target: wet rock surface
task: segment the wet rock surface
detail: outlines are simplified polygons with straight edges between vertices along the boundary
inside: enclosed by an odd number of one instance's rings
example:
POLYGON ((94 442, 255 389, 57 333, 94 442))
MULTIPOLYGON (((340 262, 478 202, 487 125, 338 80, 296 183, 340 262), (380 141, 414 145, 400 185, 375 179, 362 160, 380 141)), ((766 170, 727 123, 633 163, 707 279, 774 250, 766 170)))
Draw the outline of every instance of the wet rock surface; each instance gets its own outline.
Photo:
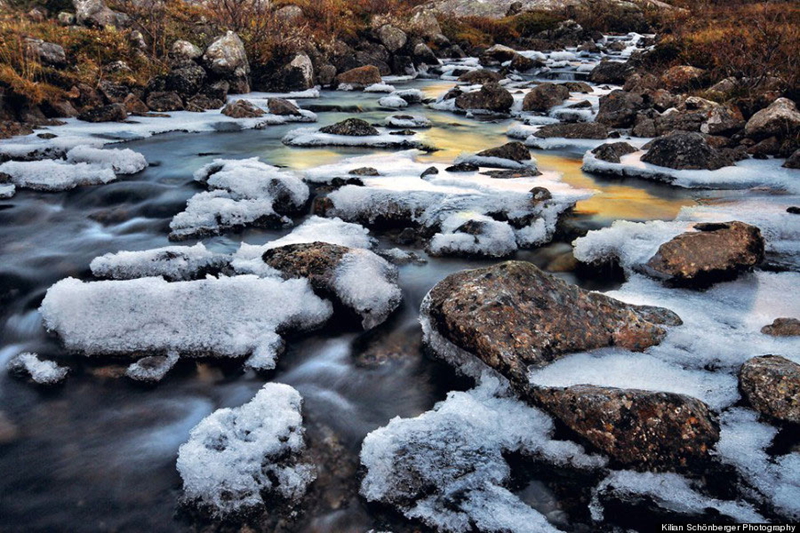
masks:
POLYGON ((428 297, 428 314, 437 331, 453 344, 474 355, 484 363, 504 375, 517 386, 527 389, 527 370, 529 366, 542 366, 566 354, 609 346, 617 346, 638 352, 661 342, 666 334, 665 326, 681 324, 680 318, 668 309, 630 305, 598 293, 588 292, 542 271, 530 263, 510 261, 481 269, 464 271, 451 275, 434 287, 428 297))
POLYGON ((332 125, 321 128, 319 132, 330 134, 348 136, 371 136, 378 135, 379 132, 367 122, 361 119, 354 118, 350 118, 332 125))
POLYGON ((698 231, 684 233, 661 245, 658 252, 641 268, 646 274, 674 285, 698 288, 706 287, 716 282, 733 279, 741 272, 747 271, 760 264, 764 258, 764 240, 758 227, 736 221, 721 223, 709 223, 697 224, 693 227, 698 231))
POLYGON ((800 365, 780 356, 773 355, 750 358, 741 368, 739 376, 739 382, 740 388, 746 400, 754 409, 772 419, 795 424, 800 424, 800 365))

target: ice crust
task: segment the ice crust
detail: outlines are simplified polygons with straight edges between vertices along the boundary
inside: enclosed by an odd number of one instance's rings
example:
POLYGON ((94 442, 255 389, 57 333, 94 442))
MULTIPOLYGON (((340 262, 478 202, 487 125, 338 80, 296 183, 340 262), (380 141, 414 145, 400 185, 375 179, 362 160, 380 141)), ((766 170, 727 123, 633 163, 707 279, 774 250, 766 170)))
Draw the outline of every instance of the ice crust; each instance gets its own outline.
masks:
POLYGON ((313 128, 298 128, 287 133, 281 141, 288 146, 306 147, 325 146, 356 147, 392 148, 400 149, 422 148, 424 143, 415 137, 392 135, 387 132, 381 132, 377 135, 359 136, 351 136, 323 133, 313 128))
POLYGON ((111 253, 95 258, 90 265, 93 275, 98 278, 122 280, 156 276, 161 276, 170 281, 183 281, 196 278, 201 272, 223 266, 226 262, 226 257, 210 252, 202 243, 198 243, 193 246, 175 246, 139 251, 122 251, 115 253, 111 253))
POLYGON ((74 163, 86 163, 95 164, 111 168, 116 174, 121 175, 134 174, 143 170, 149 165, 143 155, 130 149, 102 149, 87 145, 79 145, 68 151, 66 155, 68 161, 74 163))
POLYGON ((12 183, 18 187, 51 192, 69 190, 79 186, 101 185, 114 181, 116 176, 112 168, 101 164, 80 162, 73 164, 59 160, 52 160, 47 159, 38 161, 10 161, 0 164, 0 173, 8 174, 11 178, 12 183))
POLYGON ((13 184, 0 184, 0 199, 8 199, 14 196, 16 191, 16 186, 13 184))
POLYGON ((37 353, 23 352, 14 357, 8 362, 7 367, 9 372, 16 374, 28 376, 35 383, 41 385, 55 385, 65 380, 69 371, 68 368, 60 366, 53 361, 45 360, 41 360, 37 353))
POLYGON ((144 358, 131 364, 126 370, 126 376, 133 380, 148 383, 155 383, 160 382, 175 365, 179 359, 179 355, 175 352, 170 352, 166 357, 159 357, 159 356, 144 358), (157 358, 157 362, 153 362, 157 358))
POLYGON ((247 403, 240 407, 219 409, 201 421, 191 432, 189 439, 178 451, 177 468, 183 481, 184 501, 195 504, 220 518, 262 507, 266 504, 264 496, 294 501, 301 497, 315 477, 315 468, 301 458, 305 447, 301 412, 302 398, 294 388, 284 384, 268 383, 247 403))
POLYGON ((348 307, 353 309, 362 319, 363 329, 370 329, 384 322, 399 305, 402 299, 402 292, 397 283, 398 273, 396 267, 371 251, 360 249, 355 249, 343 256, 335 271, 332 283, 338 298, 348 307))

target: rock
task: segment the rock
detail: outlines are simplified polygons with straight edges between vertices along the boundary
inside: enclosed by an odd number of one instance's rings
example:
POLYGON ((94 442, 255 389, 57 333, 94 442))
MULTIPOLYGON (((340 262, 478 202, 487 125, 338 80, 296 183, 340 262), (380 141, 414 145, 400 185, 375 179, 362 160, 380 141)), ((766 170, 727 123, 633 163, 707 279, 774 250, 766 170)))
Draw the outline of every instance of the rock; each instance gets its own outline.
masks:
POLYGON ((413 57, 416 63, 420 64, 433 65, 438 65, 439 61, 436 57, 432 50, 426 44, 422 43, 418 43, 413 50, 413 57))
POLYGON ((541 138, 560 137, 571 139, 606 139, 608 136, 608 131, 605 125, 594 122, 586 123, 562 123, 545 125, 534 133, 534 136, 541 138))
POLYGON ((445 170, 448 172, 475 172, 479 170, 479 167, 476 165, 471 163, 461 162, 446 168, 445 170))
POLYGON ((42 63, 55 67, 61 67, 66 66, 67 62, 66 54, 63 47, 57 44, 44 41, 40 39, 28 38, 25 41, 29 51, 34 55, 37 56, 42 63))
POLYGON ((330 86, 333 84, 336 78, 337 70, 335 66, 328 64, 321 66, 318 70, 317 75, 317 79, 320 84, 325 87, 330 86))
POLYGON ((552 199, 552 193, 548 189, 541 187, 535 187, 530 190, 531 198, 531 203, 535 205, 552 199))
POLYGON ((648 470, 683 470, 708 461, 719 438, 719 426, 716 418, 702 401, 688 396, 672 393, 582 385, 576 385, 565 388, 534 388, 529 395, 534 404, 540 406, 568 427, 621 465, 648 470))
POLYGON ((641 268, 646 274, 674 285, 698 288, 703 288, 719 281, 735 279, 740 272, 749 270, 761 263, 764 259, 764 240, 758 227, 736 221, 723 223, 711 223, 695 224, 694 228, 699 231, 684 233, 661 245, 656 254, 641 268))
MULTIPOLYGON (((224 80, 219 80, 210 84, 206 85, 201 89, 201 93, 213 100, 226 101, 229 91, 230 86, 228 82, 224 80)), ((222 103, 221 105, 217 107, 222 107, 222 103)))
POLYGON ((672 134, 660 137, 651 142, 650 147, 641 159, 642 161, 656 165, 680 170, 687 169, 700 169, 715 170, 733 164, 732 158, 709 145, 705 138, 701 134, 692 132, 677 132, 672 134))
POLYGON ((211 72, 220 77, 231 80, 245 78, 250 74, 250 66, 246 54, 243 43, 237 34, 229 30, 225 35, 217 38, 206 50, 203 56, 203 60, 206 66, 211 72))
POLYGON ((682 91, 699 86, 700 82, 707 72, 703 69, 685 65, 680 65, 669 68, 661 77, 661 82, 668 90, 675 91, 682 91))
POLYGON ((76 12, 75 16, 77 23, 82 25, 103 28, 107 26, 124 26, 128 21, 128 17, 121 13, 114 11, 107 7, 103 0, 73 0, 73 4, 76 12))
POLYGON ((790 336, 800 336, 800 320, 793 318, 778 318, 770 325, 765 326, 761 329, 761 333, 773 336, 781 337, 790 336))
POLYGON ((565 87, 571 92, 576 92, 580 93, 589 94, 593 92, 592 86, 587 83, 583 82, 573 81, 569 81, 561 84, 565 87))
POLYGON ((295 5, 285 5, 275 11, 275 15, 277 19, 288 23, 295 22, 302 18, 304 15, 303 9, 299 6, 295 5))
POLYGON ((488 170, 481 173, 496 179, 510 179, 530 177, 535 177, 542 174, 539 170, 533 167, 529 167, 524 169, 488 170))
POLYGON ((757 411, 773 419, 794 424, 800 424, 800 365, 780 356, 772 355, 751 358, 745 362, 740 371, 739 378, 739 386, 746 401, 757 411))
POLYGON ((620 85, 625 83, 627 77, 633 73, 633 69, 629 64, 625 63, 603 59, 591 72, 589 76, 589 81, 598 84, 616 84, 620 85))
POLYGON ((300 53, 295 55, 291 61, 281 69, 279 76, 283 79, 281 85, 285 91, 302 91, 314 87, 314 69, 312 61, 306 53, 300 53))
POLYGON ((715 105, 711 110, 707 112, 705 122, 701 126, 700 132, 712 135, 723 135, 730 136, 740 131, 745 126, 745 122, 740 110, 738 108, 725 105, 715 105))
POLYGON ((176 91, 161 91, 149 93, 146 99, 146 103, 150 110, 160 112, 178 111, 185 109, 181 98, 176 91))
POLYGON ((185 110, 192 112, 203 112, 207 110, 218 109, 222 108, 224 104, 222 100, 213 99, 204 94, 197 94, 186 101, 185 110))
POLYGON ((280 271, 287 277, 300 277, 308 279, 312 287, 320 296, 331 299, 361 317, 363 329, 369 329, 382 323, 397 307, 401 300, 401 293, 397 283, 397 269, 371 251, 346 247, 322 242, 292 244, 267 250, 262 258, 267 265, 280 271), (370 285, 359 287, 362 292, 372 294, 352 293, 353 274, 366 276, 363 280, 370 285), (352 272, 361 268, 364 272, 352 272), (392 288, 386 291, 384 284, 392 288))
POLYGON ((294 104, 288 100, 281 98, 270 98, 268 101, 268 109, 270 114, 285 116, 296 116, 301 115, 299 108, 294 104))
POLYGON ((379 134, 378 130, 362 119, 350 118, 332 125, 324 127, 319 130, 322 133, 347 136, 373 136, 379 134))
POLYGON ((547 82, 538 85, 527 94, 525 96, 522 107, 523 111, 533 111, 546 112, 551 108, 562 103, 568 98, 570 94, 568 89, 562 85, 547 82))
POLYGON ((597 158, 607 162, 618 163, 620 162, 622 156, 638 151, 638 149, 625 142, 617 142, 613 143, 606 143, 595 148, 591 151, 597 158))
POLYGON ((147 48, 147 43, 144 36, 141 32, 137 30, 132 30, 128 35, 128 40, 132 46, 140 51, 145 51, 147 48))
POLYGON ((527 370, 530 365, 542 366, 566 354, 615 345, 636 352, 660 343, 666 334, 665 325, 677 325, 681 323, 677 315, 666 309, 627 304, 598 293, 586 291, 544 272, 528 262, 510 261, 480 269, 463 271, 450 275, 432 289, 423 305, 423 312, 440 335, 459 348, 468 352, 509 379, 516 387, 525 390, 528 385, 527 370))
POLYGON ((232 103, 228 103, 221 111, 222 114, 233 118, 257 118, 263 116, 266 112, 249 101, 241 99, 232 103))
POLYGON ((795 169, 800 169, 800 149, 794 152, 790 157, 788 157, 782 166, 786 168, 795 169))
POLYGON ((117 103, 105 105, 90 108, 85 110, 77 116, 79 120, 90 122, 113 122, 111 121, 121 122, 127 120, 127 111, 124 105, 117 103))
POLYGON ((423 8, 416 11, 409 21, 409 27, 412 31, 414 33, 426 38, 432 38, 442 34, 443 33, 435 13, 433 10, 423 8))
POLYGON ((421 173, 420 177, 424 179, 425 177, 433 175, 438 175, 439 171, 436 167, 432 166, 430 167, 429 167, 421 173))
POLYGON ((183 96, 191 96, 195 94, 200 90, 204 83, 206 78, 206 73, 204 69, 195 63, 191 62, 184 62, 180 67, 172 69, 166 77, 165 84, 165 90, 170 91, 174 91, 183 96))
POLYGON ((172 45, 169 52, 169 56, 172 61, 180 63, 187 61, 194 61, 200 59, 203 55, 203 51, 195 45, 185 40, 177 40, 172 45))
POLYGON ((74 13, 63 11, 58 14, 57 19, 60 25, 65 26, 73 26, 76 22, 76 18, 74 13))
POLYGON ((363 88, 370 85, 382 82, 380 71, 377 67, 371 65, 366 65, 358 68, 351 69, 338 75, 336 79, 339 85, 346 84, 359 88, 363 88))
POLYGON ((504 78, 498 73, 494 71, 486 69, 476 69, 478 70, 469 71, 461 75, 458 79, 459 82, 463 82, 475 85, 480 84, 484 84, 488 82, 498 82, 504 78))
POLYGON ((595 121, 613 128, 627 128, 633 126, 639 111, 645 108, 645 102, 641 94, 633 92, 628 92, 620 90, 615 90, 610 93, 601 97, 599 104, 599 110, 595 121))
POLYGON ((531 157, 529 149, 522 142, 510 142, 504 145, 479 152, 476 156, 485 157, 490 157, 507 159, 519 162, 530 161, 531 157))
POLYGON ((770 106, 755 113, 747 122, 745 128, 745 133, 749 138, 756 139, 761 139, 773 136, 777 136, 780 138, 786 137, 800 129, 800 113, 794 103, 787 98, 777 98, 770 106))
POLYGON ((98 83, 97 90, 104 98, 107 103, 123 103, 130 93, 130 89, 124 85, 113 83, 107 80, 103 80, 98 83))
POLYGON ((381 176, 380 172, 376 169, 372 167, 362 167, 351 170, 348 174, 356 176, 381 176))
POLYGON ((462 94, 456 97, 455 104, 457 108, 465 110, 484 110, 501 113, 509 112, 513 104, 513 97, 508 91, 495 82, 490 82, 483 85, 483 87, 478 91, 462 94))
POLYGON ((479 60, 480 64, 486 66, 495 66, 512 60, 519 54, 513 49, 504 45, 496 44, 487 49, 480 55, 479 60))
POLYGON ((509 65, 510 68, 518 72, 526 72, 531 70, 535 68, 539 68, 543 66, 542 62, 532 59, 526 57, 520 54, 516 54, 512 59, 509 65))
POLYGON ((400 29, 390 24, 385 24, 376 31, 377 36, 385 48, 390 52, 395 53, 406 45, 407 39, 406 33, 400 29))
POLYGON ((747 153, 752 155, 755 159, 765 159, 769 156, 775 156, 780 152, 781 144, 777 137, 773 136, 762 140, 747 149, 747 153))
POLYGON ((139 98, 132 94, 129 94, 123 102, 125 108, 128 113, 134 115, 144 115, 148 113, 149 109, 145 103, 139 98))

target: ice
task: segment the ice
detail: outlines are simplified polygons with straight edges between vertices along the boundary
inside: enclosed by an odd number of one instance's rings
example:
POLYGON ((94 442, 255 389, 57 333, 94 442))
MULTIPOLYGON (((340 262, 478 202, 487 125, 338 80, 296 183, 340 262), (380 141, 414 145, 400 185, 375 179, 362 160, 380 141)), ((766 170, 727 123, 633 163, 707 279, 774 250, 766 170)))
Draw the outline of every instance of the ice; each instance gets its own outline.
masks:
POLYGON ((16 186, 13 184, 0 184, 0 199, 6 199, 10 198, 14 196, 16 191, 16 186))
POLYGON ((384 259, 370 251, 361 249, 354 249, 343 256, 333 276, 332 285, 339 299, 348 307, 354 310, 362 319, 362 328, 370 329, 384 322, 399 305, 402 299, 402 293, 397 283, 398 273, 396 268, 384 259))
POLYGON ((175 246, 139 251, 122 251, 115 253, 111 253, 95 258, 90 265, 93 275, 98 278, 122 280, 156 276, 161 276, 170 281, 178 281, 194 279, 210 270, 215 270, 223 266, 227 261, 225 257, 211 252, 200 242, 193 246, 175 246))
POLYGON ((424 146, 422 142, 414 137, 394 135, 384 132, 377 135, 361 136, 349 136, 324 133, 312 128, 298 128, 287 133, 281 141, 288 146, 307 147, 324 146, 359 147, 390 148, 406 149, 411 148, 420 148, 424 146))
POLYGON ((758 415, 753 411, 742 408, 732 408, 721 416, 721 434, 717 449, 721 461, 734 466, 740 473, 745 483, 745 490, 751 487, 757 491, 756 499, 762 500, 766 499, 780 514, 796 521, 800 516, 800 452, 794 451, 775 458, 770 457, 765 450, 772 442, 778 431, 773 427, 758 421, 758 415))
POLYGON ((750 523, 763 523, 767 521, 750 504, 716 499, 702 494, 696 491, 689 480, 682 476, 672 473, 637 472, 632 471, 615 471, 608 476, 594 489, 590 510, 593 519, 598 522, 604 520, 604 510, 599 498, 600 493, 610 493, 624 501, 643 498, 649 498, 661 508, 684 515, 705 515, 710 508, 739 522, 750 523))
POLYGON ((42 160, 38 161, 10 161, 0 164, 0 173, 8 174, 11 178, 12 183, 18 187, 50 192, 70 190, 78 186, 85 186, 105 184, 115 180, 116 176, 113 170, 107 166, 98 164, 82 163, 71 164, 63 161, 49 160, 42 160))
POLYGON ((176 352, 171 352, 165 356, 153 356, 145 357, 131 364, 126 370, 126 376, 132 380, 148 383, 155 383, 160 382, 175 365, 179 361, 179 356, 176 352))
POLYGON ((393 109, 400 109, 404 108, 408 106, 408 102, 402 98, 398 96, 394 95, 389 95, 379 99, 378 102, 379 106, 386 108, 393 109))
POLYGON ((231 264, 237 273, 243 274, 247 273, 263 276, 278 275, 277 271, 266 265, 261 258, 265 252, 270 249, 291 244, 318 242, 324 242, 354 248, 361 248, 368 249, 373 247, 374 239, 369 236, 369 231, 361 225, 345 222, 338 218, 327 219, 313 215, 285 236, 262 245, 253 245, 246 243, 242 243, 239 249, 234 255, 231 264))
POLYGON ((119 281, 83 282, 73 278, 62 279, 48 290, 40 309, 46 328, 57 333, 68 350, 91 356, 147 353, 161 355, 175 352, 183 356, 212 356, 238 358, 253 355, 271 360, 274 367, 275 332, 313 328, 325 322, 332 313, 330 304, 314 295, 307 281, 302 279, 283 280, 246 275, 171 283, 156 277, 119 281))
POLYGON ((526 505, 506 488, 511 471, 502 454, 516 452, 562 466, 586 469, 602 467, 606 462, 603 458, 586 454, 581 447, 571 442, 553 440, 553 423, 546 414, 515 399, 501 382, 487 375, 476 389, 466 392, 452 392, 432 410, 412 419, 395 418, 386 426, 370 433, 364 440, 360 460, 366 469, 360 492, 367 500, 392 504, 408 518, 415 518, 441 531, 457 532, 477 530, 491 532, 528 532, 557 531, 541 514, 526 505))
POLYGON ((380 83, 376 83, 368 86, 364 88, 364 92, 371 93, 392 93, 395 91, 395 87, 386 83, 382 82, 380 83))
POLYGON ((130 149, 103 149, 85 145, 79 145, 68 151, 66 155, 68 161, 74 163, 88 163, 95 164, 111 168, 117 175, 123 175, 134 174, 141 171, 147 167, 148 163, 143 155, 130 149))
POLYGON ((229 229, 237 229, 252 225, 291 225, 291 220, 283 214, 297 211, 305 204, 309 195, 308 188, 303 181, 292 173, 261 162, 256 158, 241 160, 230 160, 218 159, 195 172, 195 180, 205 183, 210 191, 197 194, 188 200, 185 211, 176 215, 170 223, 171 233, 170 238, 176 240, 199 236, 219 234, 229 229))
POLYGON ((34 382, 41 385, 54 385, 59 383, 66 379, 68 372, 68 368, 62 367, 53 361, 43 360, 39 359, 38 354, 27 352, 23 352, 12 358, 7 364, 7 368, 10 373, 22 376, 27 376, 34 382))
POLYGON ((305 449, 303 421, 301 411, 302 399, 299 393, 287 384, 267 383, 252 400, 240 407, 219 409, 204 419, 192 429, 189 439, 178 451, 177 469, 183 481, 184 498, 187 503, 195 504, 220 518, 266 506, 269 502, 265 497, 296 501, 303 495, 315 477, 314 467, 303 460, 302 454, 305 449))
POLYGON ((446 218, 442 223, 442 231, 432 237, 429 247, 431 252, 436 255, 474 255, 494 257, 505 257, 517 251, 517 241, 514 231, 508 224, 496 221, 484 215, 471 214, 467 212, 454 214, 446 218), (481 225, 481 232, 477 235, 455 231, 469 221, 476 222, 481 225))
POLYGON ((511 159, 507 159, 499 157, 492 157, 482 156, 475 154, 461 154, 456 158, 455 163, 463 163, 472 164, 481 167, 516 169, 521 169, 536 168, 536 160, 533 158, 527 161, 516 161, 511 159))
POLYGON ((422 115, 408 115, 403 114, 399 115, 391 115, 384 120, 384 126, 398 128, 427 128, 432 126, 431 121, 422 115))
POLYGON ((729 166, 716 170, 678 170, 654 165, 641 161, 644 151, 635 152, 621 157, 619 163, 612 163, 598 159, 590 150, 584 156, 582 169, 587 172, 664 181, 676 186, 687 188, 736 189, 765 186, 800 194, 800 182, 797 178, 800 172, 782 167, 782 160, 774 159, 761 160, 749 159, 737 162, 734 166, 729 166))

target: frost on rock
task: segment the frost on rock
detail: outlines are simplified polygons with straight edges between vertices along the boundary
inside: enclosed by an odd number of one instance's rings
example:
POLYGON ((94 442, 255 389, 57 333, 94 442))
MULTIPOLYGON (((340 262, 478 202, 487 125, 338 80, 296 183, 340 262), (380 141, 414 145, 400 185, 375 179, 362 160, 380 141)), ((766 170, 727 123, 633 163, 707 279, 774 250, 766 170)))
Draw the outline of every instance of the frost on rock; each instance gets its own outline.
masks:
POLYGON ((363 92, 372 93, 391 93, 395 92, 395 87, 386 83, 382 82, 380 83, 376 83, 368 86, 364 88, 363 92))
POLYGON ((290 146, 305 147, 328 146, 353 147, 394 148, 399 149, 424 148, 423 142, 413 137, 395 135, 385 132, 381 132, 377 135, 353 136, 324 133, 314 128, 298 128, 287 133, 282 140, 283 144, 290 146))
POLYGON ((111 253, 95 258, 90 265, 93 275, 98 278, 118 280, 157 276, 161 276, 170 281, 183 281, 197 278, 222 267, 227 261, 226 257, 214 253, 206 249, 202 242, 192 246, 173 246, 141 251, 122 251, 115 253, 111 253))
POLYGON ((264 361, 262 368, 273 367, 276 350, 276 332, 313 328, 325 322, 331 315, 331 305, 314 294, 306 280, 261 279, 255 276, 235 276, 171 283, 159 278, 142 278, 133 280, 85 282, 72 278, 62 280, 49 288, 40 309, 46 328, 57 333, 68 350, 90 356, 148 354, 163 355, 175 352, 183 356, 210 356, 240 358, 251 355, 264 361))
POLYGON ((151 356, 145 357, 131 364, 126 370, 126 376, 132 380, 147 383, 155 383, 160 382, 175 365, 179 359, 178 353, 171 352, 165 356, 151 356))
POLYGON ((0 172, 9 175, 12 183, 18 187, 51 192, 69 190, 79 186, 85 186, 105 184, 115 180, 116 176, 113 170, 108 166, 92 163, 77 163, 73 164, 62 161, 50 160, 41 160, 39 161, 10 161, 0 164, 0 172))
POLYGON ((400 109, 404 108, 408 106, 408 102, 399 96, 395 95, 390 95, 382 97, 378 101, 378 106, 391 109, 400 109))
POLYGON ((515 452, 564 467, 592 469, 604 466, 604 458, 586 454, 581 447, 571 442, 553 440, 554 425, 546 414, 511 397, 501 381, 487 375, 476 389, 466 392, 452 392, 432 410, 412 419, 395 418, 386 426, 370 433, 364 440, 360 459, 366 470, 360 493, 368 500, 392 505, 409 518, 417 519, 440 531, 453 532, 472 531, 530 533, 558 530, 547 522, 544 516, 523 502, 506 488, 511 471, 502 454, 515 452))
POLYGON ((88 163, 103 166, 110 168, 117 174, 125 175, 130 174, 134 174, 143 170, 149 165, 143 155, 130 149, 103 149, 85 145, 80 145, 73 148, 67 152, 67 161, 74 163, 88 163))
POLYGON ((721 415, 721 434, 717 449, 721 461, 733 466, 738 470, 745 485, 744 490, 755 490, 754 498, 770 505, 779 514, 795 521, 800 517, 800 478, 797 474, 800 470, 800 451, 795 451, 773 458, 766 451, 779 431, 775 428, 758 421, 758 414, 748 409, 740 408, 732 408, 721 415))
POLYGON ((621 501, 628 505, 649 500, 662 509, 691 518, 700 519, 704 517, 717 519, 716 515, 706 516, 711 509, 738 522, 753 523, 761 523, 766 521, 750 504, 716 499, 697 492, 692 486, 690 481, 684 477, 673 473, 662 473, 623 471, 614 471, 594 489, 590 509, 593 520, 600 523, 604 518, 604 506, 602 501, 612 499, 621 501))
POLYGON ((560 181, 558 174, 549 173, 533 178, 496 179, 476 172, 448 172, 445 165, 436 165, 438 173, 420 177, 430 166, 414 160, 415 152, 404 152, 399 154, 361 157, 307 171, 306 179, 315 183, 347 176, 350 170, 366 166, 377 168, 380 177, 361 177, 364 186, 347 185, 327 195, 324 215, 374 227, 417 227, 442 235, 436 239, 436 248, 442 252, 490 255, 503 255, 515 246, 528 247, 548 242, 554 233, 559 216, 581 199, 591 196, 591 192, 574 188, 560 181), (535 198, 534 189, 538 191, 546 188, 551 197, 540 201, 535 198), (457 222, 475 221, 465 228, 457 222), (512 243, 510 237, 512 233, 516 242, 512 243), (481 234, 477 237, 466 232, 481 234))
POLYGON ((38 354, 27 352, 23 352, 12 358, 8 363, 7 368, 9 373, 22 377, 28 377, 35 383, 41 385, 55 385, 62 382, 67 376, 68 372, 68 368, 63 367, 52 361, 39 359, 38 354))
POLYGON ((371 249, 375 242, 373 238, 369 236, 369 230, 358 224, 345 222, 338 218, 324 218, 313 215, 285 236, 262 245, 254 245, 242 243, 239 249, 233 256, 231 264, 238 274, 254 274, 262 276, 278 275, 277 271, 266 265, 261 258, 267 250, 291 244, 321 242, 354 248, 371 249))
POLYGON ((0 184, 0 199, 8 199, 14 196, 16 191, 16 186, 13 184, 0 184))
POLYGON ((399 305, 402 299, 402 292, 397 283, 398 273, 396 268, 386 260, 368 250, 354 249, 342 257, 334 273, 332 284, 339 299, 348 307, 354 309, 361 318, 364 329, 370 329, 384 322, 399 305))
POLYGON ((200 236, 215 235, 231 229, 239 229, 249 226, 278 226, 291 224, 291 220, 285 215, 296 213, 307 202, 309 194, 308 187, 294 174, 251 158, 243 160, 216 160, 198 170, 194 176, 196 180, 205 184, 211 191, 199 193, 188 200, 186 209, 174 217, 170 224, 172 241, 200 236))
POLYGON ((294 502, 304 495, 315 474, 314 466, 304 462, 302 455, 305 449, 303 421, 301 412, 302 398, 294 388, 283 384, 267 383, 252 400, 240 407, 219 409, 201 421, 191 432, 189 439, 178 451, 177 469, 183 481, 184 500, 220 518, 256 510, 263 510, 273 497, 294 502))

